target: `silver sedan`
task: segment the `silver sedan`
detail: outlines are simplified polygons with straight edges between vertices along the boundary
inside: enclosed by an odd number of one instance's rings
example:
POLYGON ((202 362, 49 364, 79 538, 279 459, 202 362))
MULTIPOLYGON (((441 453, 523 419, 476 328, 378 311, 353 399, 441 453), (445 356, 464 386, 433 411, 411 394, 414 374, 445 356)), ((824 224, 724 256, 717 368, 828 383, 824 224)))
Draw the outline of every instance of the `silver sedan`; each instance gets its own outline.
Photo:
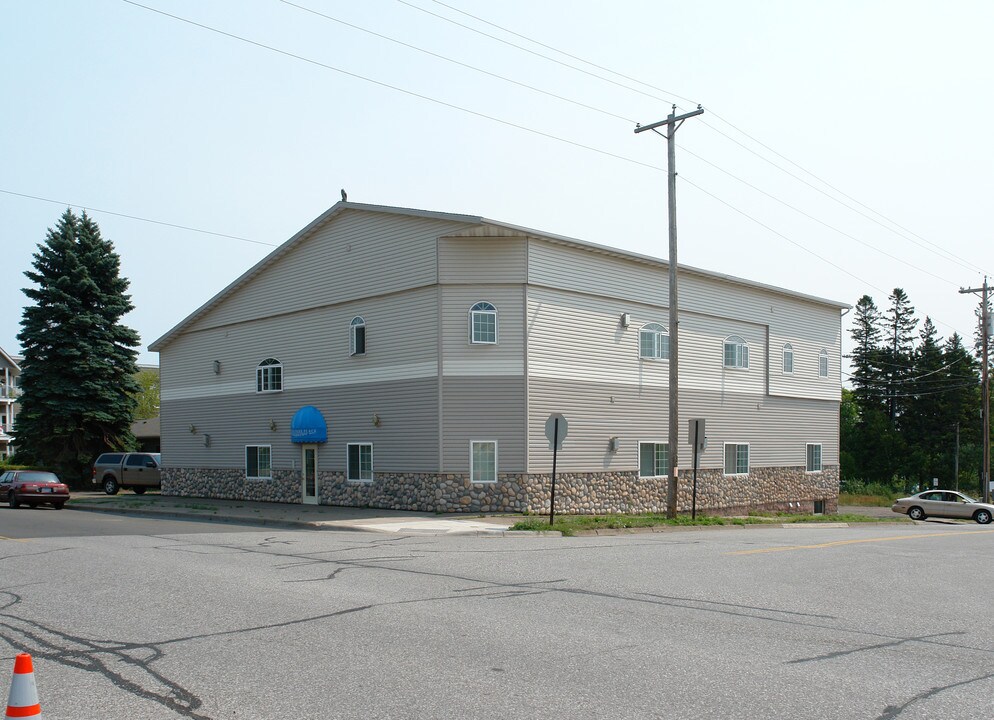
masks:
POLYGON ((946 490, 932 490, 896 500, 892 507, 892 511, 908 515, 912 520, 921 520, 931 517, 962 519, 971 519, 980 524, 989 524, 994 516, 994 505, 980 502, 959 492, 946 490))

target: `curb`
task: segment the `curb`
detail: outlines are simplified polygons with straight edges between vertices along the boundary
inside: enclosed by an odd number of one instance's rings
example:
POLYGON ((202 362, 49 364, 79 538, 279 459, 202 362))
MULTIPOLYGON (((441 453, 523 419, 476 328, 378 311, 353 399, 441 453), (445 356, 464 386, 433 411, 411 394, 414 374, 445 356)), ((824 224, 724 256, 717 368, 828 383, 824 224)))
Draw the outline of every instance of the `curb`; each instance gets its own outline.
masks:
POLYGON ((330 525, 320 522, 301 521, 215 515, 204 515, 162 510, 133 509, 73 506, 70 504, 65 507, 76 511, 128 515, 143 517, 153 517, 213 523, 235 524, 270 527, 281 527, 293 529, 306 529, 328 531, 377 532, 368 528, 330 525))

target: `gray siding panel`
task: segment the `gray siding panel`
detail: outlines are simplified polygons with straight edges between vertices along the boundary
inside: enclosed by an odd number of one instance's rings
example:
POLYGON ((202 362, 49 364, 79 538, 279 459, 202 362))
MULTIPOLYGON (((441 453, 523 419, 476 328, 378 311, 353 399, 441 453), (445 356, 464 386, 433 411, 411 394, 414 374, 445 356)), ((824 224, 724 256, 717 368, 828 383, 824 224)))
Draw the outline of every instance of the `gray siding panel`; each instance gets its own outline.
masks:
POLYGON ((438 423, 437 418, 437 379, 425 379, 416 381, 392 382, 259 395, 255 394, 216 398, 208 402, 196 399, 162 402, 162 456, 165 467, 244 468, 244 445, 255 444, 272 445, 274 469, 300 468, 300 446, 290 442, 290 423, 294 413, 302 406, 313 405, 322 411, 328 426, 328 442, 319 448, 319 469, 324 470, 345 470, 346 444, 352 442, 368 442, 373 444, 373 472, 437 472, 438 423), (204 445, 205 433, 211 435, 210 448, 204 445), (379 426, 373 424, 373 414, 379 417, 379 426), (270 429, 270 420, 276 424, 276 431, 270 429), (190 425, 196 427, 196 433, 190 433, 190 425))
POLYGON ((476 377, 446 378, 443 383, 443 472, 456 473, 469 473, 470 440, 498 440, 498 473, 521 473, 525 471, 526 457, 526 439, 525 388, 523 378, 476 377))
MULTIPOLYGON (((552 454, 544 433, 545 422, 551 413, 560 412, 567 418, 570 430, 558 459, 560 470, 581 472, 633 470, 638 468, 638 442, 668 442, 668 396, 666 388, 639 388, 629 385, 596 384, 532 378, 529 388, 528 440, 530 473, 551 471, 552 454), (610 452, 609 443, 611 437, 619 437, 619 451, 610 452)), ((823 444, 823 464, 830 465, 838 463, 838 402, 770 397, 762 399, 746 394, 690 390, 680 392, 680 469, 684 477, 693 465, 687 434, 688 420, 703 417, 707 423, 708 448, 700 458, 700 468, 719 468, 723 466, 723 442, 750 443, 750 464, 757 467, 800 466, 806 462, 806 442, 823 444)))

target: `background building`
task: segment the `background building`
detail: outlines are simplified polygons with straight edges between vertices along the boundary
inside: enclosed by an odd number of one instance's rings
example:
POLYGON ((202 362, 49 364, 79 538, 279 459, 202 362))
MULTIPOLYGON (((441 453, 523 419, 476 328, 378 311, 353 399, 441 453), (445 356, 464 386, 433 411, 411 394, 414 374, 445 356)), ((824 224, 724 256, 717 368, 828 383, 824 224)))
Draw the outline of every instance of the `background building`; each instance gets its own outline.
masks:
MULTIPOLYGON (((557 508, 558 512, 649 511, 666 507, 668 352, 666 263, 653 258, 470 216, 342 202, 338 203, 150 346, 160 353, 163 493, 447 511, 538 511, 548 508, 552 456, 544 431, 550 413, 563 413, 570 429, 558 459, 557 508)), ((838 502, 841 303, 681 266, 681 428, 692 418, 706 418, 708 445, 700 459, 698 507, 715 513, 749 508, 831 510, 838 502)), ((689 508, 690 446, 682 447, 680 508, 689 508)))

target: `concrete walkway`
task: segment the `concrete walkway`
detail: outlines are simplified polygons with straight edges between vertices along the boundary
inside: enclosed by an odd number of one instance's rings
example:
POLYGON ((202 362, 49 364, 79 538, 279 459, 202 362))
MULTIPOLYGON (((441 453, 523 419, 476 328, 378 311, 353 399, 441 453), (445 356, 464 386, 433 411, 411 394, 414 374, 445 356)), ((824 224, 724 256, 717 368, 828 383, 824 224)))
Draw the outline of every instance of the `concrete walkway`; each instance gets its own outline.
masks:
MULTIPOLYGON (((464 515, 322 505, 291 504, 202 498, 163 496, 156 492, 137 495, 129 491, 123 491, 113 497, 100 492, 74 492, 66 509, 241 524, 322 530, 342 530, 421 535, 481 535, 485 536, 561 534, 557 531, 537 532, 508 530, 522 515, 464 515)), ((682 532, 715 528, 720 526, 664 526, 648 528, 582 530, 578 535, 611 535, 656 532, 682 532)), ((864 507, 840 507, 840 513, 859 514, 881 519, 893 519, 897 516, 888 508, 864 507)), ((811 528, 846 527, 846 523, 771 524, 723 527, 727 529, 760 529, 774 527, 807 527, 811 528)))
POLYGON ((321 505, 288 504, 250 501, 166 496, 150 492, 139 496, 127 490, 113 496, 98 492, 74 492, 66 509, 95 512, 104 512, 269 526, 307 528, 318 530, 343 530, 414 534, 503 535, 518 518, 514 516, 489 515, 485 516, 452 515, 368 508, 357 508, 321 505))

